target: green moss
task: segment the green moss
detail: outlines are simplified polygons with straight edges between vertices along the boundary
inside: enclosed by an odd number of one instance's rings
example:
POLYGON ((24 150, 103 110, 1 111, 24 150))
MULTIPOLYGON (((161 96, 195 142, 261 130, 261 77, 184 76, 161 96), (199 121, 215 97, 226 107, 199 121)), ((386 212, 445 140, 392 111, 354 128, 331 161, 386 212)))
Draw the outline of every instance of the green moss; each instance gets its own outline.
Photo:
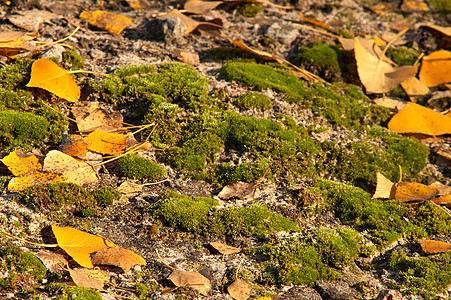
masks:
POLYGON ((247 110, 253 108, 255 108, 263 111, 272 108, 272 104, 270 99, 266 96, 260 93, 256 92, 250 92, 238 97, 236 100, 236 104, 239 108, 243 110, 247 110))
POLYGON ((149 179, 162 177, 166 174, 166 170, 165 170, 157 164, 150 160, 139 156, 135 154, 130 154, 120 158, 118 161, 119 166, 121 170, 126 177, 138 179, 142 179, 144 178, 149 179))
POLYGON ((11 151, 18 147, 25 152, 30 151, 41 146, 48 134, 47 130, 49 123, 45 118, 31 113, 23 112, 18 112, 11 110, 7 110, 3 111, 0 111, 0 146, 2 151, 11 151))
POLYGON ((100 214, 96 208, 87 208, 80 211, 79 214, 82 217, 99 217, 100 215, 100 214))
POLYGON ((415 209, 415 216, 413 219, 414 224, 426 231, 430 235, 438 235, 447 236, 451 235, 451 224, 449 221, 449 217, 446 212, 445 212, 434 204, 428 202, 424 202, 415 209))
POLYGON ((219 204, 218 201, 210 198, 200 197, 191 197, 167 190, 159 195, 159 200, 155 207, 155 216, 161 219, 165 223, 170 226, 179 228, 188 231, 198 231, 207 227, 207 216, 210 210, 219 204))
POLYGON ((295 60, 295 63, 326 80, 331 81, 337 81, 340 79, 341 75, 340 65, 339 64, 337 50, 331 45, 320 42, 314 42, 311 46, 305 47, 301 47, 295 60))
POLYGON ((409 51, 417 52, 409 48, 403 47, 396 48, 390 47, 386 50, 386 55, 398 65, 402 66, 405 65, 413 65, 416 61, 419 55, 420 54, 414 54, 409 51))
POLYGON ((74 299, 81 300, 101 300, 102 298, 99 292, 93 289, 82 287, 75 286, 75 287, 60 283, 51 283, 46 286, 46 290, 52 295, 57 296, 59 300, 70 300, 74 299))
POLYGON ((246 4, 242 4, 237 7, 237 11, 245 17, 255 17, 258 13, 262 11, 263 8, 261 4, 259 3, 244 3, 246 4))
POLYGON ((31 253, 25 252, 14 246, 7 246, 0 249, 0 257, 1 269, 4 270, 4 275, 0 279, 0 292, 26 292, 27 290, 39 285, 46 275, 47 269, 36 256, 31 253))
POLYGON ((428 3, 433 6, 433 8, 437 10, 442 13, 446 13, 451 11, 451 3, 447 0, 428 0, 428 3))
MULTIPOLYGON (((233 166, 226 164, 220 164, 215 167, 215 173, 214 180, 222 184, 226 184, 232 181, 236 181, 249 182, 257 181, 264 173, 270 165, 266 159, 262 159, 254 163, 246 163, 233 166)), ((270 171, 264 176, 270 180, 273 177, 270 171)), ((210 180, 213 181, 213 179, 210 180)))
POLYGON ((62 54, 62 58, 63 62, 64 63, 68 64, 72 70, 76 70, 83 69, 84 67, 84 60, 77 52, 70 50, 66 51, 65 50, 62 54))
POLYGON ((135 288, 135 292, 137 295, 139 300, 140 299, 145 299, 147 295, 148 292, 146 286, 142 283, 136 283, 135 288))
POLYGON ((59 182, 57 183, 52 183, 47 186, 34 185, 18 193, 16 197, 16 201, 22 204, 29 206, 37 211, 50 212, 55 212, 80 213, 86 209, 95 209, 95 200, 91 194, 82 187, 72 183, 59 182))
POLYGON ((103 187, 93 192, 92 195, 96 201, 98 206, 102 207, 106 207, 111 205, 120 198, 121 195, 118 191, 111 187, 103 187))
POLYGON ((149 65, 133 65, 120 68, 102 82, 100 86, 94 87, 99 91, 103 93, 105 99, 112 102, 118 102, 125 97, 131 101, 143 101, 153 94, 161 95, 167 102, 174 103, 190 109, 198 109, 203 105, 210 104, 211 100, 208 94, 208 79, 199 75, 193 67, 178 63, 169 64, 165 63, 155 68, 149 65))
POLYGON ((446 293, 447 288, 451 283, 451 264, 448 263, 451 257, 450 252, 441 254, 434 258, 424 257, 409 257, 404 253, 400 251, 395 251, 391 254, 389 263, 392 268, 399 273, 403 281, 401 286, 405 288, 405 292, 411 294, 420 294, 426 299, 437 299, 437 294, 442 293, 446 293))

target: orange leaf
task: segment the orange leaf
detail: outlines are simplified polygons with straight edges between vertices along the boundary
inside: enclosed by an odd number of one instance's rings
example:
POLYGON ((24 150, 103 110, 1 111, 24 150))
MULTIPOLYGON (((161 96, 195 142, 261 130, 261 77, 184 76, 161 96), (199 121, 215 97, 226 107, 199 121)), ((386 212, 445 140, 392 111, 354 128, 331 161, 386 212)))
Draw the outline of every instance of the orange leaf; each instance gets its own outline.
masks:
POLYGON ((91 259, 91 254, 106 248, 116 246, 113 242, 105 238, 87 233, 70 227, 60 227, 52 224, 52 230, 57 240, 58 245, 80 265, 87 268, 92 268, 93 266, 91 259))
POLYGON ((443 115, 430 109, 424 107, 413 103, 410 103, 391 119, 388 125, 388 128, 393 131, 399 133, 420 133, 430 135, 436 135, 451 134, 451 119, 449 116, 443 115))
POLYGON ((130 269, 130 268, 136 265, 146 265, 146 261, 142 257, 130 250, 119 247, 109 247, 96 252, 92 256, 92 263, 99 265, 110 265, 119 267, 127 273, 130 269))
POLYGON ((80 18, 85 19, 89 22, 88 23, 99 28, 106 30, 114 36, 118 36, 126 27, 134 25, 130 18, 125 16, 104 11, 98 10, 94 11, 85 11, 80 14, 80 18))
POLYGON ((416 183, 401 182, 397 184, 394 198, 402 202, 421 201, 425 201, 430 199, 434 197, 438 194, 438 190, 432 187, 427 186, 422 184, 416 183))
POLYGON ((62 141, 60 145, 59 144, 59 149, 64 153, 68 155, 76 157, 85 158, 88 151, 88 147, 90 143, 85 141, 82 136, 74 134, 69 135, 65 134, 63 134, 62 141))
POLYGON ((451 194, 449 194, 430 200, 433 202, 439 205, 443 205, 449 208, 451 205, 451 194))
POLYGON ((42 166, 38 159, 35 155, 31 154, 31 155, 20 153, 22 152, 15 150, 17 151, 12 152, 1 160, 8 168, 14 176, 21 176, 35 170, 41 170, 42 166))
POLYGON ((184 10, 189 13, 198 14, 203 14, 223 3, 223 1, 212 1, 192 0, 188 0, 184 5, 184 10))
POLYGON ((95 130, 86 137, 85 141, 93 143, 87 148, 91 151, 98 152, 104 154, 118 155, 122 153, 126 149, 126 145, 128 136, 126 135, 113 133, 109 133, 98 130, 95 130))
POLYGON ((243 280, 239 279, 236 279, 227 289, 228 293, 232 296, 233 299, 238 300, 244 300, 248 299, 250 295, 252 290, 252 286, 247 282, 243 280))
POLYGON ((119 128, 123 126, 123 117, 120 112, 116 111, 111 113, 108 113, 94 104, 90 103, 81 106, 76 106, 71 109, 71 111, 76 121, 79 131, 84 133, 88 133, 98 129, 104 131, 111 131, 115 129, 119 128))
POLYGON ((74 81, 69 73, 47 58, 43 58, 35 61, 32 66, 31 73, 31 77, 27 87, 36 87, 44 89, 58 96, 71 102, 74 102, 78 100, 80 96, 80 89, 74 81))
POLYGON ((444 242, 434 240, 421 239, 419 242, 422 250, 426 255, 434 254, 451 250, 451 244, 444 242))
POLYGON ((451 52, 442 50, 443 51, 437 51, 427 56, 423 57, 422 64, 419 75, 420 80, 429 87, 437 86, 443 83, 451 82, 451 52))

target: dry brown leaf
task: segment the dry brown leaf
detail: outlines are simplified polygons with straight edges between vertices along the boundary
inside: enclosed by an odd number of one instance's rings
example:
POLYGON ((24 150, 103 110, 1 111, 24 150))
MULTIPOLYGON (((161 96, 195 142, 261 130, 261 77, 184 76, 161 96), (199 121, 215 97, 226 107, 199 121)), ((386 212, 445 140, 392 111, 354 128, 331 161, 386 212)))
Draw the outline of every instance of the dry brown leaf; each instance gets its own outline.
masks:
POLYGON ((384 14, 393 11, 393 7, 391 5, 383 4, 377 4, 369 7, 368 8, 372 11, 377 14, 384 14))
POLYGON ((443 115, 430 109, 424 107, 413 103, 410 103, 392 118, 388 124, 388 128, 393 131, 399 133, 420 133, 430 135, 434 135, 451 134, 451 119, 449 116, 443 115))
POLYGON ((116 247, 116 245, 111 241, 105 238, 87 233, 70 227, 60 227, 52 224, 52 230, 57 240, 58 245, 80 265, 87 268, 92 268, 93 266, 91 259, 91 254, 109 247, 116 247))
POLYGON ((110 275, 106 271, 98 269, 68 269, 69 272, 72 279, 76 285, 81 287, 97 289, 98 290, 104 290, 104 284, 109 282, 110 275))
MULTIPOLYGON (((396 45, 398 46, 405 45, 408 41, 408 40, 402 37, 397 37, 397 34, 392 32, 384 32, 381 37, 382 42, 383 41, 391 41, 395 38, 397 39, 392 42, 392 45, 396 45)), ((384 42, 383 46, 384 45, 387 44, 384 42)))
POLYGON ((364 48, 358 39, 355 39, 354 46, 355 56, 359 76, 362 83, 365 87, 367 92, 372 93, 384 93, 391 90, 404 81, 414 76, 416 72, 416 67, 412 66, 394 67, 382 59, 372 54, 364 48))
POLYGON ((51 150, 46 156, 44 160, 43 171, 52 173, 57 174, 63 175, 66 182, 72 182, 81 185, 98 182, 98 179, 96 173, 92 168, 92 166, 85 162, 79 161, 72 157, 60 151, 56 150, 51 150))
POLYGON ((234 45, 245 50, 263 58, 268 59, 273 59, 277 61, 276 57, 273 55, 267 52, 255 49, 252 49, 242 42, 238 40, 234 40, 232 41, 231 41, 234 45))
POLYGON ((409 102, 393 99, 389 97, 385 96, 380 98, 374 99, 374 103, 381 106, 385 107, 393 111, 397 112, 403 109, 408 103, 409 102))
POLYGON ((91 143, 84 140, 82 136, 74 134, 63 134, 62 137, 62 141, 60 145, 59 146, 59 150, 64 153, 70 156, 82 158, 86 158, 87 153, 88 151, 88 147, 91 143))
POLYGON ((442 196, 441 196, 437 198, 430 200, 436 204, 441 205, 443 205, 449 208, 451 205, 451 194, 446 195, 442 196))
POLYGON ((61 271, 68 265, 68 261, 65 259, 63 255, 53 252, 46 250, 40 250, 39 252, 35 254, 41 261, 45 266, 51 273, 56 273, 61 271))
POLYGON ((13 31, 4 31, 0 33, 0 56, 13 57, 20 53, 27 52, 31 52, 36 50, 36 46, 32 45, 29 41, 36 37, 27 35, 23 32, 13 31))
POLYGON ((394 194, 395 184, 388 179, 382 174, 379 172, 377 172, 377 181, 376 190, 372 197, 372 199, 378 198, 383 199, 389 199, 393 198, 394 194))
POLYGON ((451 186, 445 185, 439 182, 435 182, 429 185, 429 186, 433 188, 435 188, 439 191, 438 195, 446 195, 451 194, 451 186))
POLYGON ((90 151, 97 152, 104 154, 113 155, 119 155, 123 153, 127 147, 127 143, 128 135, 113 133, 104 132, 100 130, 95 130, 86 137, 85 141, 92 143, 88 148, 90 151))
POLYGON ((427 255, 429 255, 447 251, 451 251, 451 244, 449 243, 433 240, 423 239, 419 239, 419 243, 423 252, 427 255))
POLYGON ((188 0, 184 5, 184 10, 189 13, 198 14, 202 15, 211 10, 215 8, 219 5, 223 3, 223 1, 212 1, 192 0, 188 0))
POLYGON ((437 31, 449 37, 451 37, 451 27, 437 26, 439 25, 431 24, 423 24, 420 26, 428 27, 437 31))
POLYGON ((47 11, 37 10, 26 10, 17 14, 5 16, 9 21, 15 25, 28 31, 34 32, 38 31, 40 26, 44 21, 52 19, 59 18, 59 16, 53 13, 47 11))
POLYGON ((201 23, 183 14, 179 11, 179 10, 175 9, 161 17, 162 18, 176 17, 180 19, 184 24, 186 26, 185 35, 188 35, 194 31, 199 25, 201 23))
POLYGON ((401 83, 401 86, 409 97, 410 100, 414 102, 425 96, 430 92, 428 87, 422 82, 415 77, 413 77, 401 83))
POLYGON ((210 242, 210 245, 220 253, 223 255, 232 254, 237 253, 241 251, 241 249, 236 247, 231 246, 221 243, 214 242, 210 242))
POLYGON ((104 110, 100 108, 95 104, 91 103, 84 103, 80 105, 74 106, 71 110, 72 114, 76 121, 79 131, 83 133, 87 133, 91 132, 95 130, 101 130, 106 132, 115 130, 123 126, 123 118, 122 114, 118 111, 108 113, 104 110))
POLYGON ((235 197, 242 199, 253 199, 255 192, 256 188, 255 184, 242 182, 230 182, 229 184, 224 187, 218 195, 219 198, 224 199, 229 199, 235 197))
POLYGON ((211 284, 210 280, 198 272, 187 271, 179 270, 174 270, 167 279, 171 280, 177 287, 190 287, 196 290, 203 295, 207 296, 211 288, 211 284))
POLYGON ((248 299, 252 290, 252 286, 247 282, 243 280, 239 279, 236 279, 227 289, 228 293, 231 295, 233 299, 238 300, 244 300, 248 299))
POLYGON ((29 87, 36 87, 44 89, 58 96, 71 102, 74 102, 78 100, 80 96, 80 89, 74 81, 69 73, 47 58, 42 58, 35 61, 32 66, 30 80, 26 86, 29 87))
POLYGON ((200 61, 199 58, 199 56, 197 52, 193 52, 179 49, 177 49, 173 51, 173 55, 186 64, 191 65, 198 65, 200 61))
POLYGON ((142 257, 130 250, 119 247, 109 247, 96 252, 91 256, 92 263, 96 265, 109 265, 116 266, 127 272, 135 265, 146 265, 146 261, 142 257))
POLYGON ((419 75, 420 80, 428 87, 433 87, 445 83, 451 82, 451 52, 443 50, 434 52, 427 56, 423 57, 422 64, 419 75))
POLYGON ((397 200, 403 202, 409 202, 426 201, 431 199, 438 194, 438 190, 432 187, 427 186, 422 184, 416 183, 401 182, 396 185, 396 189, 394 197, 397 200))
POLYGON ((408 12, 406 13, 417 12, 422 12, 429 11, 427 4, 420 0, 404 0, 400 8, 402 12, 408 12))
POLYGON ((145 185, 137 184, 132 182, 126 181, 124 181, 116 190, 123 194, 128 194, 132 193, 141 192, 144 186, 145 185))
POLYGON ((94 11, 85 11, 80 14, 80 18, 87 20, 89 24, 102 29, 106 30, 114 36, 117 36, 126 28, 134 25, 130 18, 122 15, 104 11, 100 10, 94 11))
POLYGON ((11 192, 17 192, 25 189, 33 185, 45 185, 56 182, 61 182, 65 181, 65 177, 61 175, 57 174, 40 171, 35 171, 28 175, 20 177, 15 177, 10 180, 8 184, 8 190, 11 192))
POLYGON ((1 160, 8 168, 14 176, 20 176, 25 175, 33 171, 38 170, 42 170, 42 165, 39 160, 35 155, 30 153, 26 154, 23 153, 19 150, 15 150, 17 151, 12 152, 6 156, 1 160))

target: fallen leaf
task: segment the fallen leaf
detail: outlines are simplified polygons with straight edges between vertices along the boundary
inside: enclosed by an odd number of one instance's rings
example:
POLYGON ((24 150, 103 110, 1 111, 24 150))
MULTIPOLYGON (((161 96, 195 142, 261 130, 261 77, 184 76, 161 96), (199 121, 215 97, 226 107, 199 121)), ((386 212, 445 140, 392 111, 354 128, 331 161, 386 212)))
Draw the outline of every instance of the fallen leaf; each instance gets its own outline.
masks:
POLYGON ((71 112, 76 121, 77 125, 79 131, 83 133, 87 133, 91 132, 95 130, 110 131, 115 130, 123 126, 123 118, 122 114, 118 111, 108 113, 104 110, 100 108, 95 104, 91 103, 81 103, 77 106, 74 106, 71 110, 71 112))
POLYGON ((91 143, 84 140, 82 136, 74 134, 63 134, 62 137, 62 141, 60 145, 59 146, 59 150, 64 153, 70 156, 84 158, 86 157, 88 151, 88 147, 91 143))
POLYGON ((248 299, 252 290, 252 286, 247 282, 241 279, 236 279, 227 289, 228 292, 233 299, 240 300, 244 300, 248 299))
POLYGON ((399 133, 420 133, 430 135, 434 135, 451 134, 451 119, 450 117, 439 113, 414 103, 410 103, 392 118, 388 124, 388 128, 393 131, 399 133))
POLYGON ((65 259, 63 255, 53 252, 46 250, 40 250, 39 252, 35 254, 41 261, 48 270, 52 273, 56 273, 61 271, 68 265, 68 261, 65 259))
POLYGON ((433 87, 441 84, 451 82, 451 52, 443 50, 434 52, 427 56, 423 57, 422 62, 421 68, 419 74, 419 78, 425 85, 429 87, 433 87))
POLYGON ((91 256, 92 263, 96 265, 109 265, 116 266, 127 272, 135 265, 146 265, 146 261, 140 256, 134 252, 130 250, 119 247, 109 247, 96 252, 91 256))
POLYGON ((437 198, 430 200, 436 204, 441 205, 443 205, 449 208, 451 205, 451 194, 446 195, 442 196, 441 196, 437 198))
POLYGON ((13 31, 4 31, 0 33, 0 55, 8 57, 13 57, 19 53, 28 52, 32 52, 36 50, 36 46, 32 45, 29 41, 35 38, 34 36, 27 35, 23 32, 13 31))
POLYGON ((393 198, 401 202, 426 201, 431 199, 438 194, 438 190, 432 187, 427 186, 422 184, 416 183, 401 182, 396 185, 396 189, 395 194, 393 198))
POLYGON ((171 280, 177 287, 190 287, 196 290, 203 295, 207 296, 211 288, 211 284, 210 280, 198 272, 186 271, 178 270, 174 270, 167 279, 171 280))
POLYGON ((189 13, 197 14, 201 14, 201 15, 215 8, 219 5, 223 3, 223 1, 212 1, 192 0, 188 0, 184 5, 184 10, 189 13))
POLYGON ((80 89, 74 81, 69 73, 47 58, 42 58, 35 61, 32 66, 30 80, 26 86, 29 87, 36 87, 44 89, 58 96, 71 102, 74 102, 78 100, 80 96, 80 89))
POLYGON ((72 182, 81 185, 98 182, 97 173, 92 169, 92 166, 85 162, 76 160, 76 159, 60 151, 56 150, 51 150, 46 156, 44 160, 43 171, 51 173, 63 175, 66 182, 72 182))
POLYGON ((104 132, 100 130, 95 130, 86 137, 84 140, 91 143, 88 148, 90 151, 97 152, 104 154, 115 155, 119 155, 123 153, 127 147, 127 143, 128 135, 113 133, 104 132))
POLYGON ((69 272, 72 279, 77 286, 88 288, 91 288, 99 290, 104 290, 104 284, 109 282, 110 275, 106 271, 98 269, 68 269, 69 272))
POLYGON ((393 7, 389 6, 391 5, 381 4, 378 4, 367 7, 372 11, 377 14, 384 14, 393 11, 393 7))
POLYGON ((427 4, 420 0, 404 0, 400 8, 402 12, 408 12, 406 13, 417 12, 422 12, 429 11, 427 4))
POLYGON ((439 191, 438 195, 446 195, 451 194, 451 186, 445 185, 439 182, 435 182, 429 185, 429 186, 433 188, 435 188, 439 191))
POLYGON ((199 56, 197 52, 185 51, 186 50, 177 49, 173 51, 173 55, 186 64, 191 65, 198 65, 199 63, 199 56))
POLYGON ((388 179, 382 174, 379 172, 377 172, 377 181, 376 190, 372 197, 372 199, 378 198, 383 199, 389 199, 393 198, 394 194, 394 189, 396 188, 395 184, 388 179))
POLYGON ((440 26, 433 24, 422 24, 421 26, 427 27, 435 30, 449 37, 451 37, 451 27, 448 27, 440 26))
POLYGON ((26 10, 17 14, 7 15, 6 18, 13 24, 28 31, 34 32, 38 31, 40 26, 42 22, 52 19, 59 18, 59 16, 53 13, 47 11, 41 10, 26 10))
POLYGON ((39 160, 35 155, 31 154, 23 154, 21 151, 17 150, 12 152, 6 156, 1 160, 8 168, 14 176, 21 176, 29 173, 36 170, 42 170, 42 165, 39 160))
POLYGON ((16 192, 21 191, 33 185, 45 185, 56 182, 61 182, 65 181, 64 176, 57 174, 50 173, 41 171, 35 171, 30 174, 25 176, 19 177, 15 177, 10 180, 8 184, 8 191, 12 192, 16 192))
POLYGON ((413 66, 394 67, 385 61, 367 51, 362 45, 358 39, 355 39, 354 44, 355 57, 359 76, 362 83, 365 87, 367 92, 372 93, 384 93, 391 90, 404 81, 414 76, 417 69, 413 66))
POLYGON ((429 255, 447 251, 451 251, 451 244, 449 243, 433 240, 423 239, 419 239, 419 243, 423 252, 427 255, 429 255))
POLYGON ((224 187, 218 195, 219 198, 224 199, 229 199, 235 197, 242 199, 253 199, 255 192, 256 188, 255 184, 242 182, 230 182, 229 184, 224 187))
POLYGON ((132 182, 126 181, 124 181, 116 190, 123 194, 128 194, 132 193, 141 192, 144 186, 145 185, 137 184, 132 182))
POLYGON ((58 246, 64 250, 69 255, 80 265, 87 268, 92 268, 93 266, 91 259, 91 254, 109 247, 116 247, 116 245, 111 241, 105 238, 87 233, 70 227, 60 227, 52 224, 52 230, 57 240, 58 246))
POLYGON ((385 96, 380 98, 374 99, 374 103, 381 106, 385 107, 393 111, 397 112, 401 110, 406 106, 408 102, 399 100, 393 99, 389 97, 385 96))
POLYGON ((236 247, 231 246, 221 243, 214 242, 210 242, 210 245, 220 253, 223 255, 232 254, 237 253, 241 251, 241 249, 236 247))
POLYGON ((126 1, 129 5, 131 7, 136 10, 143 11, 141 10, 145 10, 151 8, 151 4, 146 0, 126 0, 126 1))
POLYGON ((102 29, 106 30, 114 36, 118 36, 124 29, 130 26, 134 25, 130 18, 122 15, 104 11, 100 10, 94 11, 85 11, 80 14, 80 18, 87 20, 89 24, 102 29))
POLYGON ((238 40, 232 40, 231 43, 238 47, 254 54, 263 58, 268 59, 273 59, 277 61, 276 57, 273 55, 267 52, 255 49, 252 49, 242 42, 238 40))
POLYGON ((413 77, 401 83, 401 86, 409 97, 410 100, 414 102, 425 96, 430 92, 428 87, 422 82, 415 77, 413 77))

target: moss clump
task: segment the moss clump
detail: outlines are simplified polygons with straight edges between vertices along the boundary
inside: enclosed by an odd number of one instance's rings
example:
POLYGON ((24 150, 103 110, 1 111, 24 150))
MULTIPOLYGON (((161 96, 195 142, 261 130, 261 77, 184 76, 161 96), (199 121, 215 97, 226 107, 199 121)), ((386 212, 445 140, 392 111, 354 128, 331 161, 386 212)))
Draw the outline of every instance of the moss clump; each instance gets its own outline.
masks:
POLYGON ((248 3, 237 6, 237 10, 238 12, 245 17, 254 17, 259 13, 261 12, 263 8, 261 4, 259 3, 253 4, 255 3, 248 3))
POLYGON ((149 65, 135 65, 123 67, 118 69, 110 76, 103 81, 100 86, 94 87, 98 90, 103 93, 105 99, 115 103, 124 98, 142 103, 153 99, 154 94, 162 96, 167 102, 179 104, 180 106, 195 110, 206 104, 210 104, 211 100, 208 94, 208 82, 207 78, 200 76, 194 68, 190 66, 178 63, 164 63, 156 68, 149 65))
POLYGON ((191 197, 167 190, 159 195, 159 201, 156 205, 154 215, 159 218, 168 225, 174 227, 178 227, 183 230, 197 232, 208 227, 207 222, 207 216, 210 210, 219 204, 217 200, 203 197, 191 197))
POLYGON ((11 110, 7 110, 3 111, 0 111, 0 145, 2 151, 10 151, 19 148, 26 152, 41 146, 48 134, 47 130, 49 123, 46 118, 30 113, 22 112, 18 112, 11 110))
POLYGON ((412 49, 404 47, 395 48, 391 47, 389 47, 386 53, 388 57, 392 60, 398 65, 413 65, 417 59, 418 58, 419 54, 415 55, 407 50, 414 51, 412 49))
POLYGON ((228 79, 239 81, 244 84, 264 89, 270 88, 287 94, 286 101, 299 103, 302 109, 310 109, 324 117, 329 123, 355 129, 364 129, 369 125, 379 125, 387 122, 390 116, 389 110, 376 105, 356 86, 343 87, 341 90, 334 87, 325 86, 319 83, 313 84, 308 87, 298 78, 292 74, 282 70, 274 68, 270 66, 253 63, 232 62, 221 68, 221 74, 228 79))
POLYGON ((313 44, 307 47, 301 47, 295 60, 295 63, 323 78, 329 81, 336 81, 340 79, 341 73, 337 51, 333 46, 320 42, 314 42, 313 44))
POLYGON ((62 57, 63 63, 68 64, 72 70, 76 70, 83 69, 84 67, 84 60, 77 52, 70 50, 66 51, 65 50, 62 54, 62 57))
POLYGON ((75 286, 75 287, 60 283, 51 283, 46 286, 46 290, 52 295, 57 296, 59 300, 69 300, 73 299, 82 300, 102 300, 100 293, 93 289, 82 287, 75 286))
POLYGON ((135 288, 135 292, 137 295, 139 300, 140 299, 145 299, 148 293, 147 287, 142 283, 136 283, 135 288))
MULTIPOLYGON (((236 165, 220 164, 215 167, 215 176, 214 180, 222 184, 226 184, 232 181, 252 182, 257 180, 263 175, 270 165, 266 159, 262 159, 254 163, 247 163, 236 165)), ((271 179, 273 174, 269 171, 265 176, 266 178, 271 179)))
POLYGON ((150 160, 139 156, 135 154, 130 154, 120 158, 118 161, 119 166, 121 170, 126 177, 138 179, 142 179, 144 178, 149 179, 161 177, 166 174, 166 170, 165 170, 157 164, 150 160))
POLYGON ((64 211, 68 213, 74 212, 79 213, 86 209, 95 209, 95 200, 91 194, 84 189, 84 188, 73 183, 59 182, 57 183, 52 183, 47 186, 34 185, 18 193, 16 197, 16 201, 22 204, 29 206, 37 211, 50 212, 60 212, 64 211))
POLYGON ((446 293, 447 288, 451 283, 451 264, 448 263, 451 258, 451 253, 446 253, 440 254, 436 257, 432 258, 426 257, 409 257, 404 253, 400 251, 394 251, 390 257, 389 265, 396 271, 397 271, 403 280, 402 287, 406 289, 404 291, 410 294, 420 294, 426 299, 437 299, 437 294, 446 293))
POLYGON ((451 3, 447 0, 428 0, 428 2, 430 5, 431 3, 434 8, 435 9, 442 13, 450 12, 451 10, 451 3))
POLYGON ((38 258, 31 253, 25 252, 14 246, 7 246, 0 249, 0 259, 1 267, 5 273, 0 279, 0 291, 5 292, 25 292, 29 289, 39 284, 45 278, 47 270, 38 258))
POLYGON ((270 99, 266 96, 260 93, 256 92, 250 92, 248 93, 238 97, 236 100, 236 104, 239 108, 243 110, 247 110, 253 108, 255 108, 263 111, 272 108, 272 104, 270 99))
POLYGON ((93 192, 92 195, 96 201, 97 205, 101 207, 106 207, 111 205, 120 198, 121 194, 118 191, 111 187, 103 187, 93 192))

